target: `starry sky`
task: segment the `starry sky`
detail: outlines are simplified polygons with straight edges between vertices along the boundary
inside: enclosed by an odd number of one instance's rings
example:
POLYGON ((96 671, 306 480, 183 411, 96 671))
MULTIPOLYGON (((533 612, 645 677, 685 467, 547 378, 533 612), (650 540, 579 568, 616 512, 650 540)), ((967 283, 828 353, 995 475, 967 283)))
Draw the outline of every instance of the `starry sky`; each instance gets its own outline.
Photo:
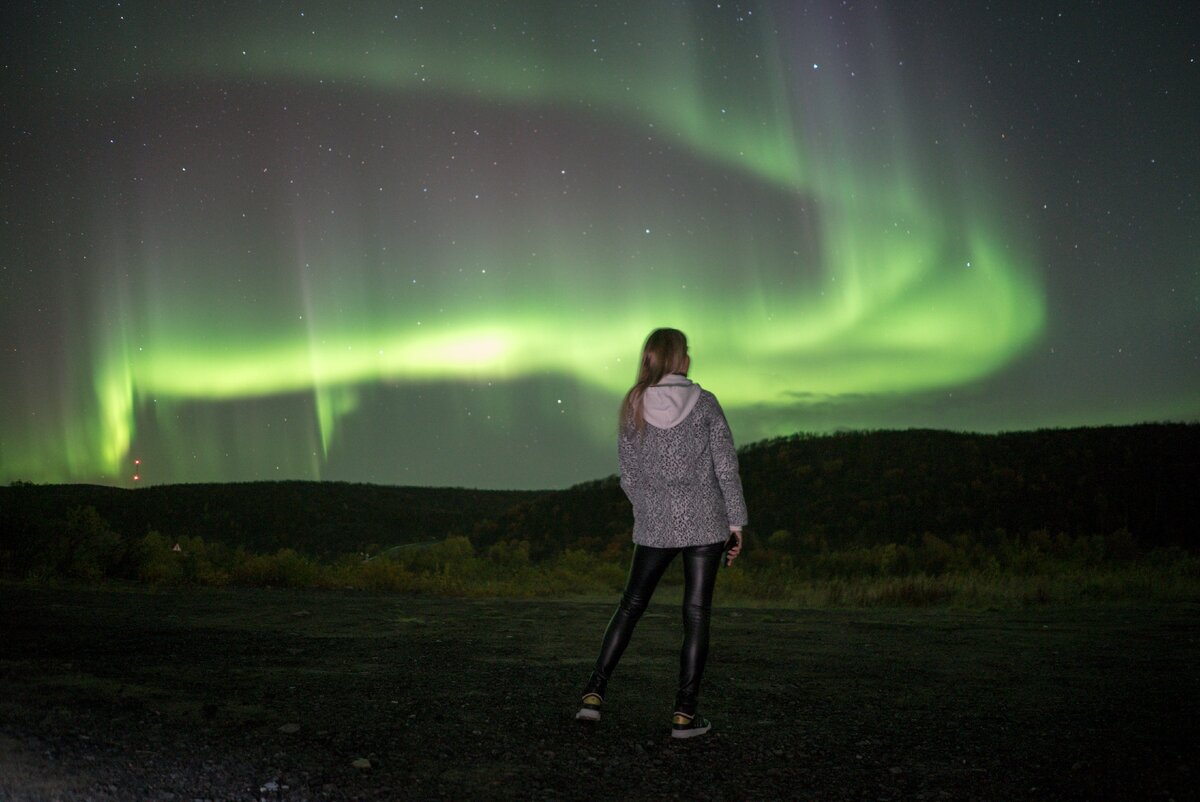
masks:
POLYGON ((669 0, 365 2, 31 3, 0 11, 0 97, 5 142, 0 167, 0 481, 139 483, 308 479, 499 488, 557 488, 615 473, 615 415, 647 332, 660 325, 682 328, 690 337, 693 379, 719 396, 739 444, 800 431, 924 427, 986 431, 1200 418, 1200 9, 1192 2, 673 2, 669 0))

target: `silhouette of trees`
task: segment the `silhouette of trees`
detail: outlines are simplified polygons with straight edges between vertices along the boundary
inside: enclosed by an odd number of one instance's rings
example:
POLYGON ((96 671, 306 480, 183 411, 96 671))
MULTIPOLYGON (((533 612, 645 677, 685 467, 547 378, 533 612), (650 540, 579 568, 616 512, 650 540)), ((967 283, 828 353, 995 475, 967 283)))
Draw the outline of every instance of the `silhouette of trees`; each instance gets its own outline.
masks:
MULTIPOLYGON (((754 444, 740 451, 743 484, 751 516, 742 559, 728 582, 762 598, 786 598, 798 582, 925 577, 918 583, 887 585, 880 598, 936 599, 946 588, 925 580, 949 576, 1052 576, 1139 561, 1157 570, 1194 571, 1195 524, 1200 517, 1200 426, 1180 423, 982 435, 923 430, 800 435, 754 444)), ((511 592, 520 595, 620 584, 631 549, 632 513, 615 475, 555 492, 507 492, 300 482, 154 487, 134 489, 18 483, 0 490, 0 572, 9 577, 87 581, 126 579, 161 584, 368 587, 443 593, 511 592)), ((831 600, 849 591, 830 584, 831 600)))

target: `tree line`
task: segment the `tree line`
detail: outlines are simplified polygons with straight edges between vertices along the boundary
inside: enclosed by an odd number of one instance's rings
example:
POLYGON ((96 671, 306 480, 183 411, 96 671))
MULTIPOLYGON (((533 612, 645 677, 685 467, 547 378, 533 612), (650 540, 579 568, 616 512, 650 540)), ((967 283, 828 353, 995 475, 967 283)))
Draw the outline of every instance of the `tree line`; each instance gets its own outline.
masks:
MULTIPOLYGON (((971 542, 993 551, 1006 543, 1047 541, 1059 550, 1083 537, 1113 540, 1115 551, 1172 546, 1193 550, 1197 545, 1194 534, 1200 511, 1200 424, 1148 424, 988 434, 922 430, 803 434, 760 442, 739 450, 742 482, 752 522, 747 537, 762 547, 775 535, 775 551, 803 558, 823 551, 893 544, 917 550, 930 542, 971 542)), ((599 552, 627 542, 631 527, 631 510, 615 476, 524 501, 475 525, 470 537, 481 548, 502 540, 527 540, 536 559, 569 547, 599 552)))
MULTIPOLYGON (((1156 424, 996 434, 971 434, 918 430, 792 436, 753 444, 740 450, 741 474, 751 516, 745 565, 786 566, 796 577, 825 577, 998 570, 1026 572, 1055 559, 1086 566, 1131 559, 1160 547, 1195 551, 1194 529, 1200 513, 1200 425, 1156 424)), ((0 573, 152 578, 163 564, 194 578, 204 572, 202 557, 228 575, 255 555, 291 554, 312 561, 360 560, 394 546, 460 539, 494 565, 517 553, 534 565, 569 553, 592 555, 619 564, 631 549, 632 513, 615 476, 556 491, 484 491, 455 488, 403 488, 330 482, 279 482, 161 486, 129 490, 91 486, 14 484, 0 489, 0 573), (185 558, 162 556, 180 542, 185 558)))

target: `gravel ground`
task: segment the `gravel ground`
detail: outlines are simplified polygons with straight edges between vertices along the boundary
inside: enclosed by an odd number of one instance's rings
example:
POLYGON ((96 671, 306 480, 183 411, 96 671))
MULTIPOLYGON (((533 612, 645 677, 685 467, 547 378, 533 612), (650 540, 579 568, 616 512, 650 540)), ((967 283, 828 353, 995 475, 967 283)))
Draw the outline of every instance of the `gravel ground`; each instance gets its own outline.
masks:
POLYGON ((613 602, 465 601, 357 593, 268 590, 60 589, 0 586, 0 797, 4 800, 763 799, 865 800, 1192 799, 1197 785, 1200 618, 1196 606, 961 611, 716 609, 701 710, 716 726, 706 737, 681 742, 668 737, 680 628, 668 587, 648 610, 612 683, 601 723, 576 723, 577 701, 613 602))

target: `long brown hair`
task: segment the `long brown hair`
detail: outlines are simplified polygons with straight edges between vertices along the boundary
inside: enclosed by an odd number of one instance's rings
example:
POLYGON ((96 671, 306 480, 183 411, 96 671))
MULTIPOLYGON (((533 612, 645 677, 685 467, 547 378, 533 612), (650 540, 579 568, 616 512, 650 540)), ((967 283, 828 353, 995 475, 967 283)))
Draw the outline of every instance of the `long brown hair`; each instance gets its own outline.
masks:
POLYGON ((644 431, 645 421, 643 406, 643 396, 646 389, 660 381, 665 375, 683 371, 688 355, 687 339, 683 332, 673 328, 660 328, 651 332, 642 349, 636 382, 626 394, 620 408, 619 428, 623 431, 632 426, 639 434, 644 431))

